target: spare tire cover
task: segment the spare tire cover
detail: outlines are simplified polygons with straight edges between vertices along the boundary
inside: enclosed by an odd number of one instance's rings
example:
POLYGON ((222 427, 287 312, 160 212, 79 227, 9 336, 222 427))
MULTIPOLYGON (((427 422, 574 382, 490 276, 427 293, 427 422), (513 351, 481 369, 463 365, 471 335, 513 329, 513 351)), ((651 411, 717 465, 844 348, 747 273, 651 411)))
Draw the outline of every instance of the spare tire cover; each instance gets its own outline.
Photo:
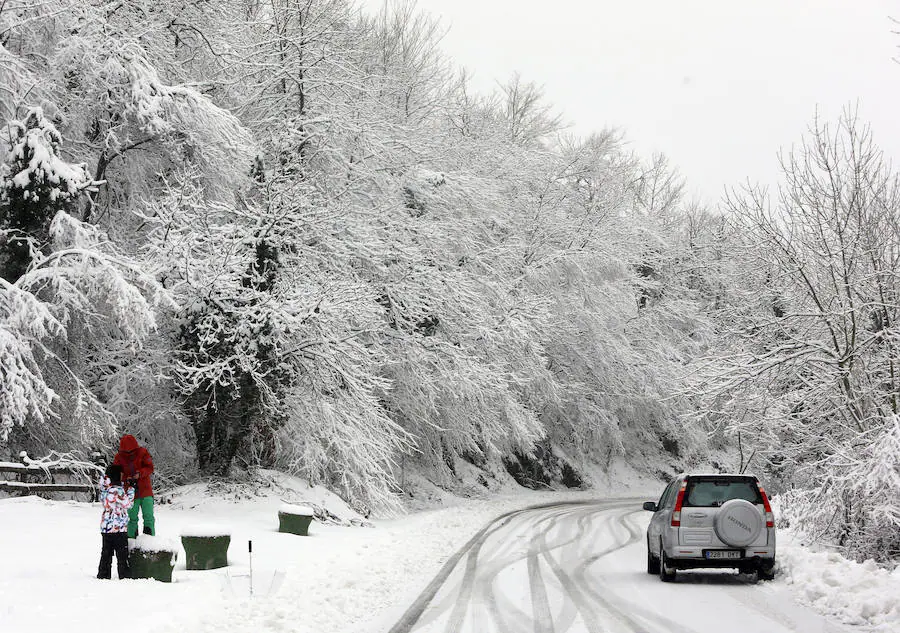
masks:
POLYGON ((737 547, 747 546, 756 540, 763 526, 763 518, 756 506, 747 500, 739 499, 733 499, 723 504, 719 509, 714 522, 715 533, 722 542, 730 546, 737 547))

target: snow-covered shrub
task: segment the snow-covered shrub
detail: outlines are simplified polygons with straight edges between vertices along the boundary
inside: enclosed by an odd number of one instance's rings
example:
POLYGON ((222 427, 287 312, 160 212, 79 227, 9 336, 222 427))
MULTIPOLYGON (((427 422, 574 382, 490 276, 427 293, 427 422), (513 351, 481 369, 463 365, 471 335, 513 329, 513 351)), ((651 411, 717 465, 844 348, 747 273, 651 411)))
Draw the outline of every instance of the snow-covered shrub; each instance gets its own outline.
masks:
MULTIPOLYGON (((21 350, 30 350, 31 379, 39 381, 59 399, 58 406, 66 408, 66 415, 17 417, 20 427, 29 421, 36 426, 26 434, 35 441, 34 430, 43 429, 42 433, 71 448, 93 445, 106 439, 115 427, 115 420, 107 404, 116 401, 117 394, 103 394, 102 400, 95 386, 101 377, 127 371, 147 337, 156 329, 156 310, 174 306, 165 291, 133 262, 116 250, 95 227, 82 223, 60 210, 48 228, 51 241, 49 253, 36 255, 29 268, 14 284, 7 284, 2 326, 17 334, 21 350), (32 312, 46 315, 43 320, 28 312, 29 305, 32 312)), ((38 450, 49 447, 42 442, 28 444, 38 450)), ((43 397, 45 409, 51 403, 43 397)))

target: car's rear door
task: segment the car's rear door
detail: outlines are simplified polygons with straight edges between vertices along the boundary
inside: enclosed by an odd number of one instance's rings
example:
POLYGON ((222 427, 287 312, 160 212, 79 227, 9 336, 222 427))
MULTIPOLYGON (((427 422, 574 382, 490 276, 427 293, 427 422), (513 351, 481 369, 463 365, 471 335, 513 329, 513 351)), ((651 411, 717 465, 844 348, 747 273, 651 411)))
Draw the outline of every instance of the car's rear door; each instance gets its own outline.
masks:
MULTIPOLYGON (((744 499, 754 504, 758 509, 764 522, 765 512, 762 498, 755 476, 733 476, 699 475, 689 476, 681 510, 681 523, 679 531, 679 544, 687 546, 699 546, 715 548, 725 548, 729 546, 720 540, 716 533, 714 522, 720 507, 727 501, 734 499, 744 499)), ((763 529, 751 545, 767 545, 767 530, 763 529)))

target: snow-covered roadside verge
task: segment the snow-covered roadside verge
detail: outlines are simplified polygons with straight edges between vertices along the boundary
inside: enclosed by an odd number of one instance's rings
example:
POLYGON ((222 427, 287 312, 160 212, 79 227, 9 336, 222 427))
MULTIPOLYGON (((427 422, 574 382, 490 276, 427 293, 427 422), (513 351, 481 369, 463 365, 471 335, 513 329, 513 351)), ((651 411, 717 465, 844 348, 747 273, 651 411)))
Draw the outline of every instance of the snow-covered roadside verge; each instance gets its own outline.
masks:
POLYGON ((780 529, 778 536, 778 575, 775 581, 789 586, 799 601, 810 606, 821 613, 835 618, 847 624, 864 625, 875 631, 894 632, 900 631, 900 566, 891 572, 879 567, 871 560, 861 563, 850 560, 835 552, 817 551, 801 544, 795 533, 788 529, 780 529))
MULTIPOLYGON (((417 477, 416 499, 407 500, 417 511, 393 520, 373 520, 374 529, 345 529, 328 526, 317 527, 315 536, 323 539, 290 541, 293 546, 303 548, 281 555, 276 566, 284 572, 284 582, 275 594, 250 596, 247 591, 235 591, 219 606, 206 608, 189 629, 198 633, 277 632, 382 633, 390 628, 454 553, 490 520, 509 511, 543 503, 635 496, 635 491, 654 489, 659 484, 625 464, 618 463, 611 471, 595 478, 593 489, 584 491, 531 491, 507 481, 489 493, 475 484, 471 488, 473 494, 485 494, 488 498, 462 498, 440 489, 413 474, 407 478, 417 477)), ((159 630, 163 633, 182 633, 183 627, 174 624, 159 630)), ((271 575, 271 568, 263 568, 259 576, 271 575)), ((239 557, 234 563, 244 565, 239 557)))
MULTIPOLYGON (((240 592, 215 609, 209 610, 190 625, 191 630, 200 633, 288 632, 372 633, 387 631, 450 557, 491 519, 505 512, 535 504, 559 501, 596 498, 596 493, 523 492, 488 500, 460 500, 452 507, 420 512, 391 521, 376 521, 374 529, 359 529, 351 533, 329 535, 329 542, 313 543, 300 557, 284 561, 285 580, 276 594, 250 596, 240 592)), ((159 630, 165 633, 175 633, 184 628, 173 624, 159 630)))
POLYGON ((778 527, 777 568, 776 582, 789 587, 797 601, 846 624, 865 626, 866 630, 900 632, 900 565, 892 572, 880 567, 872 560, 859 564, 824 546, 810 545, 803 535, 792 527, 787 527, 779 524, 786 513, 782 509, 783 497, 776 495, 771 500, 778 527))
POLYGON ((180 553, 170 585, 149 580, 100 581, 95 578, 100 548, 99 505, 72 501, 49 501, 33 497, 0 499, 0 631, 65 631, 69 633, 91 633, 114 611, 131 633, 238 632, 317 632, 385 631, 441 567, 443 563, 491 518, 510 510, 544 502, 603 497, 596 491, 569 493, 517 491, 487 500, 456 499, 451 506, 416 513, 388 521, 375 520, 375 528, 313 523, 309 538, 277 533, 277 511, 283 502, 305 502, 326 508, 344 519, 359 520, 341 500, 325 490, 285 476, 280 479, 295 495, 250 493, 214 495, 200 486, 187 487, 170 502, 156 507, 158 536, 178 540, 179 534, 212 524, 231 533, 228 568, 207 571, 187 571, 180 553), (250 593, 248 540, 253 540, 253 597, 250 593))

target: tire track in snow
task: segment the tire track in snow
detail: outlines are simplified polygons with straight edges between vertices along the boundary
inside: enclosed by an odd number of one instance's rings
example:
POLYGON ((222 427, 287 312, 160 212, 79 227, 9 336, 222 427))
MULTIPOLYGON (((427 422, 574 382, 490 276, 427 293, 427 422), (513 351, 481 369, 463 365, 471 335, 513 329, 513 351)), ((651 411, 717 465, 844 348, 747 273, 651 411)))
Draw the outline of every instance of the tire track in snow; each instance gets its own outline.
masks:
MULTIPOLYGON (((611 615, 617 615, 605 607, 605 600, 597 600, 597 594, 590 589, 590 585, 581 569, 585 567, 584 563, 576 565, 574 573, 567 572, 563 566, 558 564, 547 552, 545 557, 563 587, 577 609, 589 633, 602 633, 608 629, 601 620, 601 612, 605 611, 611 615)), ((594 511, 595 518, 599 515, 603 515, 601 526, 611 525, 607 532, 613 536, 614 540, 612 544, 608 546, 591 558, 595 559, 618 550, 629 544, 631 540, 620 541, 612 528, 613 521, 621 521, 621 515, 613 513, 620 509, 628 509, 634 506, 630 501, 625 504, 608 504, 594 511)), ((566 631, 574 623, 570 620, 566 627, 566 631)))
MULTIPOLYGON (((492 615, 500 605, 505 613, 515 616, 518 626, 516 630, 531 629, 536 623, 535 604, 540 605, 542 600, 547 599, 546 585, 536 584, 529 580, 532 602, 530 616, 501 591, 495 591, 496 578, 503 572, 508 570, 521 561, 525 560, 526 576, 533 579, 531 568, 539 572, 543 583, 543 575, 540 571, 540 558, 548 548, 558 550, 582 538, 585 532, 584 509, 590 502, 573 503, 550 512, 542 512, 536 517, 532 517, 529 525, 528 548, 507 559, 498 559, 482 569, 481 588, 489 600, 490 610, 492 615), (582 515, 576 523, 576 532, 567 536, 564 532, 550 545, 542 545, 541 537, 561 527, 568 527, 573 510, 582 515), (535 596, 534 590, 543 593, 535 596)), ((499 619, 494 619, 500 631, 514 630, 499 619)), ((552 613, 548 613, 545 621, 549 622, 552 630, 552 613)))
MULTIPOLYGON (((421 594, 391 628, 388 633, 409 633, 418 625, 423 614, 443 587, 448 578, 455 570, 463 558, 467 557, 465 571, 451 615, 451 621, 459 625, 464 617, 470 600, 478 553, 488 538, 498 531, 503 529, 516 517, 537 511, 571 505, 584 502, 559 502, 538 505, 505 513, 494 519, 478 532, 454 554, 443 566, 421 594)), ((459 629, 448 628, 448 632, 459 629)))
POLYGON ((481 542, 492 532, 502 527, 515 516, 519 514, 522 510, 516 510, 495 518, 477 533, 455 553, 448 560, 442 567, 426 588, 389 631, 389 633, 407 633, 416 625, 425 611, 464 556, 469 553, 470 549, 481 542))
POLYGON ((619 514, 615 518, 619 526, 625 529, 627 533, 625 539, 591 556, 580 565, 575 573, 581 584, 592 598, 615 620, 635 633, 645 633, 648 629, 645 622, 649 622, 662 633, 692 633, 688 629, 675 622, 660 616, 641 606, 618 599, 612 592, 604 594, 593 588, 593 584, 588 577, 588 569, 609 555, 643 538, 643 532, 633 521, 632 517, 641 511, 633 510, 626 513, 619 514), (633 615, 638 615, 644 622, 637 619, 633 615))
POLYGON ((527 565, 534 621, 534 627, 535 633, 555 633, 549 600, 539 565, 538 553, 535 549, 529 553, 527 565))
MULTIPOLYGON (((485 605, 498 631, 526 630, 531 629, 536 617, 532 608, 530 615, 501 591, 496 590, 498 576, 524 560, 526 564, 526 573, 529 568, 530 558, 535 550, 535 532, 545 530, 549 532, 557 526, 561 517, 565 516, 570 511, 567 506, 548 512, 542 512, 540 518, 529 517, 529 522, 524 526, 531 535, 528 536, 529 544, 527 549, 518 551, 506 558, 498 558, 482 568, 482 576, 479 581, 479 587, 485 598, 485 605), (512 626, 510 620, 515 620, 515 627, 512 626), (500 613, 504 613, 509 617, 505 618, 500 613)), ((507 541, 515 541, 510 537, 507 541)))
MULTIPOLYGON (((558 618, 554 619, 551 611, 549 623, 559 633, 569 630, 580 614, 590 633, 604 633, 598 614, 577 584, 566 571, 566 567, 575 566, 580 558, 577 548, 570 547, 573 543, 591 545, 592 541, 584 537, 587 529, 592 526, 597 533, 600 526, 592 525, 599 520, 602 527, 612 522, 614 515, 610 513, 621 507, 633 508, 635 502, 628 501, 566 503, 550 514, 544 509, 530 509, 529 513, 535 515, 528 527, 532 533, 529 546, 538 553, 537 563, 547 565, 560 588, 563 601, 558 618), (554 558, 555 553, 568 554, 561 563, 554 558), (560 532, 552 541, 549 536, 557 526, 560 532), (549 521, 550 527, 543 527, 549 521)), ((498 631, 538 630, 534 617, 529 618, 512 600, 502 594, 495 596, 493 582, 497 575, 523 559, 523 554, 507 559, 488 561, 482 568, 482 576, 479 583, 482 595, 488 595, 487 607, 493 623, 498 631), (499 616, 501 612, 507 616, 515 616, 518 625, 513 629, 499 616), (497 609, 502 600, 504 604, 502 611, 497 609)), ((457 633, 463 629, 454 623, 446 629, 446 633, 457 633)))
MULTIPOLYGON (((521 526, 526 532, 522 537, 527 537, 529 542, 528 549, 511 551, 505 557, 501 555, 517 543, 517 534, 505 534, 504 545, 495 550, 480 567, 475 595, 479 598, 473 605, 472 617, 478 617, 478 606, 486 610, 495 629, 500 632, 526 630, 532 629, 534 625, 533 607, 526 612, 512 599, 502 591, 496 591, 497 577, 505 571, 514 571, 514 566, 525 560, 526 574, 528 557, 532 550, 536 548, 541 534, 548 534, 558 527, 566 527, 573 522, 566 520, 572 513, 574 508, 582 512, 581 508, 586 506, 591 502, 568 502, 563 505, 547 510, 527 512, 525 524, 521 526)), ((583 534, 582 521, 578 521, 579 531, 572 535, 560 534, 561 540, 553 542, 552 548, 562 548, 574 541, 578 541, 583 534)), ((462 630, 448 628, 447 632, 462 630)))
MULTIPOLYGON (((498 574, 525 558, 534 551, 537 555, 534 565, 539 569, 542 563, 549 568, 562 590, 561 596, 563 600, 556 618, 551 610, 548 622, 551 629, 559 633, 567 631, 575 622, 580 613, 584 622, 589 623, 590 631, 602 631, 598 624, 593 624, 597 617, 594 610, 565 569, 576 566, 582 556, 576 547, 567 547, 574 543, 590 545, 594 542, 586 538, 586 532, 590 526, 594 532, 606 533, 600 529, 613 521, 615 508, 635 506, 633 501, 615 501, 599 504, 595 502, 571 503, 551 514, 542 512, 535 517, 529 527, 532 533, 527 554, 518 556, 511 560, 492 561, 482 568, 481 590, 491 596, 491 616, 496 612, 496 606, 503 602, 503 613, 509 616, 516 615, 517 627, 512 629, 501 618, 493 618, 498 631, 529 630, 542 631, 543 624, 536 620, 535 600, 539 606, 542 596, 532 593, 532 618, 509 598, 502 594, 495 596, 493 581, 498 574), (554 528, 569 528, 574 525, 574 531, 561 529, 559 534, 554 540, 549 539, 554 528), (555 553, 567 555, 561 563, 553 557, 555 553), (551 526, 544 528, 544 523, 549 521, 551 526)), ((541 572, 544 595, 546 595, 546 580, 541 572)), ((446 629, 457 633, 458 629, 446 629)))
MULTIPOLYGON (((470 614, 477 617, 478 606, 482 606, 487 612, 498 631, 503 632, 516 629, 510 627, 493 589, 493 582, 497 575, 526 556, 515 552, 505 553, 515 546, 515 539, 506 538, 492 548, 488 547, 489 538, 501 530, 497 529, 488 534, 474 547, 467 560, 466 573, 461 583, 458 598, 454 605, 447 625, 445 629, 446 633, 457 633, 463 629, 466 616, 470 614), (477 567, 479 556, 487 560, 477 567)), ((536 523, 530 515, 534 513, 535 508, 525 508, 515 518, 526 518, 525 524, 521 527, 534 532, 535 525, 546 521, 555 522, 573 502, 539 506, 542 515, 536 523)), ((531 621, 526 613, 510 603, 505 606, 505 615, 518 621, 519 626, 529 626, 531 621)), ((500 528, 508 528, 508 523, 500 528)))
MULTIPOLYGON (((450 570, 439 592, 439 596, 426 605, 425 610, 414 625, 417 629, 447 615, 451 610, 461 591, 463 583, 463 574, 458 565, 450 570), (460 577, 454 579, 455 575, 460 577)), ((528 518, 520 511, 516 511, 515 516, 510 517, 508 522, 503 526, 507 532, 526 528, 528 518), (513 526, 521 521, 522 525, 513 526)), ((514 544, 511 539, 505 539, 496 550, 499 552, 507 549, 514 544)), ((484 538, 486 542, 497 530, 485 533, 484 538)), ((478 554, 483 557, 485 553, 484 548, 478 554)), ((458 553, 465 554, 463 546, 458 553)))
MULTIPOLYGON (((589 535, 606 534, 613 515, 611 508, 605 508, 599 511, 594 507, 591 512, 581 512, 577 522, 584 525, 584 530, 590 529, 589 535)), ((568 631, 575 623, 578 616, 586 607, 576 602, 578 595, 574 599, 567 595, 555 615, 554 620, 559 631, 568 631)), ((581 548, 573 548, 568 551, 558 553, 567 554, 559 563, 560 568, 572 568, 579 563, 583 555, 581 548)), ((546 551, 543 556, 549 567, 549 558, 554 555, 554 552, 546 551)), ((583 545, 587 543, 593 546, 594 540, 590 538, 579 544, 583 545)))

